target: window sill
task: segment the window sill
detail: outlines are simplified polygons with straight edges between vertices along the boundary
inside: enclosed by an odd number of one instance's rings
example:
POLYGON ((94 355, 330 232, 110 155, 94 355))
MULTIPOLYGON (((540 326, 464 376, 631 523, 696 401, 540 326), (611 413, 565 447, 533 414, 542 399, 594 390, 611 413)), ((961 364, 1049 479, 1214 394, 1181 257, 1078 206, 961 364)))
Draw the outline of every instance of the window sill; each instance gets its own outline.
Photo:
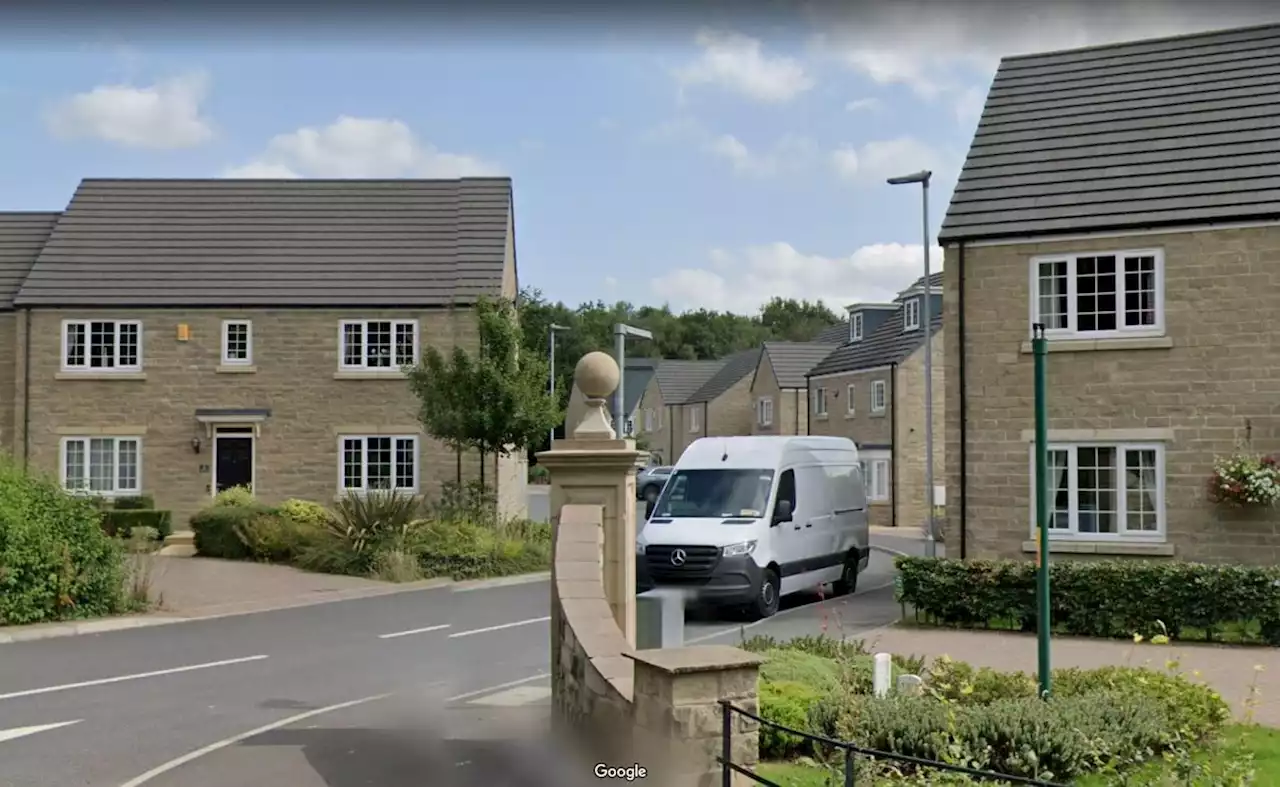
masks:
POLYGON ((882 418, 886 416, 886 410, 880 410, 878 411, 871 411, 871 417, 882 418))
POLYGON ((55 380, 84 380, 141 381, 147 379, 145 372, 91 372, 63 371, 55 374, 55 380))
MULTIPOLYGON (((353 490, 338 491, 333 497, 334 503, 339 503, 351 496, 360 497, 366 497, 371 494, 385 494, 393 490, 353 490)), ((397 495, 403 497, 416 497, 421 494, 418 490, 399 489, 394 491, 397 495)))
POLYGON ((891 505, 891 501, 887 499, 868 499, 868 505, 872 507, 888 507, 891 505))
MULTIPOLYGON (((1069 352, 1114 351, 1152 349, 1167 349, 1173 347, 1173 339, 1167 336, 1146 337, 1091 339, 1048 339, 1047 344, 1048 352, 1069 352)), ((1024 341, 1020 347, 1021 354, 1033 353, 1031 341, 1024 341)))
MULTIPOLYGON (((1125 556, 1174 556, 1174 548, 1173 544, 1150 542, 1111 540, 1099 541, 1077 540, 1051 540, 1049 544, 1049 553, 1110 555, 1125 556)), ((1034 554, 1038 552, 1038 543, 1032 539, 1022 542, 1022 552, 1034 554)))
POLYGON ((343 370, 334 373, 334 380, 397 380, 406 379, 406 375, 401 370, 375 371, 343 370))
POLYGON ((215 371, 219 374, 245 374, 256 373, 257 370, 256 365, 224 365, 217 366, 215 371))
POLYGON ((823 421, 828 420, 829 416, 825 413, 820 414, 814 414, 814 420, 821 420, 823 421))
POLYGON ((856 417, 856 413, 846 413, 844 416, 845 420, 851 420, 855 418, 856 417))

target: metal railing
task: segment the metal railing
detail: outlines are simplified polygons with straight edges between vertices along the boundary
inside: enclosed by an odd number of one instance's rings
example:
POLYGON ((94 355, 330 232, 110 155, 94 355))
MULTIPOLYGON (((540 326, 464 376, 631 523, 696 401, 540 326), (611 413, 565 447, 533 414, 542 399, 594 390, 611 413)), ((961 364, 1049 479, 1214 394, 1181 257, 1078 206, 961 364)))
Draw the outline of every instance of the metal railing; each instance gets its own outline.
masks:
POLYGON ((841 752, 843 757, 843 787, 854 787, 858 783, 858 759, 895 763, 915 768, 964 774, 982 780, 1040 787, 1065 787, 1058 784, 1025 777, 1009 775, 861 747, 854 744, 808 733, 766 720, 755 714, 737 707, 727 700, 719 700, 722 710, 722 753, 716 758, 722 769, 722 787, 733 787, 733 773, 740 774, 755 783, 767 787, 785 787, 759 775, 732 761, 733 721, 735 714, 755 720, 763 727, 767 727, 800 737, 813 743, 841 752))

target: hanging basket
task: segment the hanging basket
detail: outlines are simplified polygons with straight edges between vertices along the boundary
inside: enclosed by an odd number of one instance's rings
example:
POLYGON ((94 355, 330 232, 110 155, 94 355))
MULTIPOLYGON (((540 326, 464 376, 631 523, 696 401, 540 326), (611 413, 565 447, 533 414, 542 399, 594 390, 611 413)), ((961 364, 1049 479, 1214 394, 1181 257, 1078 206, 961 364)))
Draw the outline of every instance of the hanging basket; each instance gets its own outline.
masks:
POLYGON ((1215 460, 1213 473, 1208 483, 1208 496, 1211 502, 1231 508, 1250 508, 1271 507, 1280 504, 1280 464, 1275 457, 1240 453, 1215 460))

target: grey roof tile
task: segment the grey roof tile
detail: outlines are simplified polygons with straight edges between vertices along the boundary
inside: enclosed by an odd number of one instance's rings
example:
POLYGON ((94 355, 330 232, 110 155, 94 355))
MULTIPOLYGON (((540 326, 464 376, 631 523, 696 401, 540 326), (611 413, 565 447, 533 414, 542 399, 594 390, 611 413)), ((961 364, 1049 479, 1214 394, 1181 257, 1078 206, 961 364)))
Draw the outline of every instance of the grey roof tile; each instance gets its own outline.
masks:
POLYGON ((478 295, 500 292, 511 206, 511 181, 506 178, 468 178, 449 180, 83 180, 15 298, 19 306, 83 305, 88 306, 431 306, 473 302, 478 295))
POLYGON ((847 321, 843 321, 832 325, 822 330, 811 339, 811 343, 832 344, 838 345, 847 342, 849 338, 849 326, 847 321))
MULTIPOLYGON (((861 341, 838 348, 810 370, 807 377, 856 371, 901 362, 923 343, 925 334, 919 330, 903 332, 903 307, 899 306, 898 310, 885 320, 872 334, 861 341)), ((942 325, 942 313, 931 314, 931 332, 936 334, 942 325)))
POLYGON ((60 214, 52 212, 0 212, 0 310, 13 308, 14 297, 50 235, 60 214))
POLYGON ((1005 58, 1001 62, 938 239, 943 241, 1138 227, 1280 216, 1280 24, 1005 58))
POLYGON ((696 391, 688 397, 687 402, 707 402, 713 400, 727 391, 734 385, 755 371, 758 365, 763 348, 758 347, 741 351, 725 358, 720 368, 696 391))
POLYGON ((634 411, 655 374, 659 361, 655 359, 643 358, 627 358, 625 362, 626 367, 623 372, 623 382, 624 412, 630 413, 634 411))
MULTIPOLYGON (((797 389, 806 387, 806 374, 825 358, 838 350, 833 344, 813 342, 765 342, 764 353, 769 358, 779 389, 797 389)), ((844 335, 847 340, 847 327, 844 335)))
POLYGON ((677 405, 686 403, 724 364, 724 360, 664 360, 659 362, 656 373, 663 400, 665 405, 677 405))

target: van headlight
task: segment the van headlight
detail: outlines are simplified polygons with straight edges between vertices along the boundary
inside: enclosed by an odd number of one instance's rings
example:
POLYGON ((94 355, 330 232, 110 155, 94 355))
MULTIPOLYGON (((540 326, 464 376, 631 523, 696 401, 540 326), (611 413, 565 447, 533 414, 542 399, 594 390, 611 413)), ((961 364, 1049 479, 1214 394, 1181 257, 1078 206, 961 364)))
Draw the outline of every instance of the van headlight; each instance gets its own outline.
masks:
POLYGON ((722 547, 722 555, 725 557, 732 557, 750 555, 754 550, 758 541, 752 540, 748 541, 729 545, 722 547))

